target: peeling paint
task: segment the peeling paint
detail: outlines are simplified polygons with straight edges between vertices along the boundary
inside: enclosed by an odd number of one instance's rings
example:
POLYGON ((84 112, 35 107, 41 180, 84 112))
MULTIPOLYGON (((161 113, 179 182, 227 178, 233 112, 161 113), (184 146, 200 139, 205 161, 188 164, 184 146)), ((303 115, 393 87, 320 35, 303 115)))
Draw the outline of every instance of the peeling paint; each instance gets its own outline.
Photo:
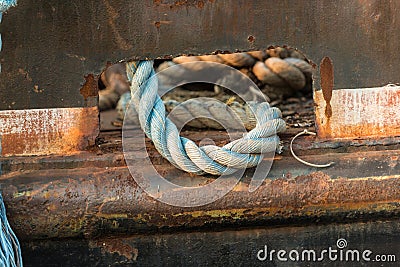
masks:
POLYGON ((20 110, 0 111, 0 133, 2 136, 2 150, 0 155, 4 156, 17 155, 41 155, 46 154, 69 153, 80 150, 94 143, 96 137, 99 131, 99 127, 98 110, 96 106, 92 108, 77 108, 20 110))
POLYGON ((330 102, 332 112, 330 118, 326 113, 327 103, 322 91, 318 91, 314 92, 314 100, 316 104, 315 113, 316 111, 316 123, 318 136, 322 138, 347 138, 370 137, 389 137, 400 136, 400 109, 398 108, 400 104, 400 86, 388 85, 387 86, 374 88, 346 89, 334 90, 332 93, 332 98, 330 102))
POLYGON ((81 89, 80 88, 80 93, 84 98, 85 101, 87 101, 89 97, 97 97, 98 95, 98 82, 96 78, 95 78, 93 74, 89 74, 85 76, 84 75, 85 81, 85 82, 81 89))

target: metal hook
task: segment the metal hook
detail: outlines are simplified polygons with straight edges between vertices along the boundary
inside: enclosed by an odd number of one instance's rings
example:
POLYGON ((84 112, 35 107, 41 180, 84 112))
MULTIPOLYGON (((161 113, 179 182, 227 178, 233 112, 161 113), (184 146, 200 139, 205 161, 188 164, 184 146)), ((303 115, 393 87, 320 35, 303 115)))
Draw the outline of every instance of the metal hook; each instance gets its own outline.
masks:
POLYGON ((295 159, 304 164, 313 167, 320 168, 324 168, 332 166, 334 163, 335 162, 331 162, 327 164, 315 164, 307 162, 301 159, 296 155, 295 154, 293 150, 293 141, 298 137, 302 135, 316 135, 316 133, 312 132, 307 131, 309 130, 304 130, 293 137, 290 144, 290 149, 291 153, 295 159))

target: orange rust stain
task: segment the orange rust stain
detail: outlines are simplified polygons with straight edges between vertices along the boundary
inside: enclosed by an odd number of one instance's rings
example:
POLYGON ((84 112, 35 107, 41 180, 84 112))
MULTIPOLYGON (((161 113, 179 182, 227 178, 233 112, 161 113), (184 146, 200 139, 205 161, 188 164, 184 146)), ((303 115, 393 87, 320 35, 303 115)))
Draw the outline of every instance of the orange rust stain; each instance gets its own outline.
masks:
POLYGON ((111 254, 116 253, 121 256, 124 256, 126 259, 136 261, 138 256, 138 249, 133 247, 129 244, 128 244, 117 238, 113 239, 109 239, 92 241, 91 246, 92 247, 101 247, 102 252, 103 254, 106 252, 111 254))
POLYGON ((189 4, 188 1, 189 0, 179 0, 181 1, 176 1, 175 0, 174 5, 178 7, 181 6, 185 6, 189 4))
POLYGON ((396 92, 394 93, 396 94, 390 94, 388 98, 387 99, 387 106, 394 106, 394 105, 398 106, 400 103, 399 104, 400 96, 400 90, 396 92))
POLYGON ((349 125, 341 126, 341 130, 339 130, 339 127, 334 128, 333 130, 328 127, 324 127, 324 126, 317 122, 318 134, 319 137, 324 138, 359 138, 363 137, 366 138, 392 136, 398 136, 399 134, 400 127, 394 128, 389 127, 384 129, 376 124, 369 124, 349 125))
POLYGON ((204 1, 198 1, 197 6, 197 7, 201 9, 202 8, 203 8, 205 4, 204 5, 204 1))
POLYGON ((80 90, 81 95, 83 96, 85 101, 90 97, 96 97, 98 94, 98 84, 97 80, 94 76, 93 74, 89 74, 85 76, 84 77, 86 81, 80 90))
POLYGON ((78 150, 82 150, 86 148, 90 145, 93 145, 98 134, 99 130, 99 123, 97 107, 93 110, 88 110, 84 109, 77 116, 77 123, 65 131, 65 133, 59 138, 54 139, 50 144, 50 146, 55 148, 59 148, 63 151, 71 153, 78 150))
POLYGON ((172 9, 176 7, 188 7, 192 6, 197 8, 200 9, 204 8, 207 2, 212 3, 216 2, 214 1, 216 0, 207 0, 209 1, 203 0, 183 0, 167 1, 157 0, 153 0, 153 3, 157 6, 167 7, 170 9, 172 9))
POLYGON ((321 62, 320 68, 321 86, 321 87, 326 104, 325 114, 329 119, 332 115, 332 108, 330 102, 332 97, 332 93, 334 84, 334 70, 332 60, 328 57, 324 57, 321 62))

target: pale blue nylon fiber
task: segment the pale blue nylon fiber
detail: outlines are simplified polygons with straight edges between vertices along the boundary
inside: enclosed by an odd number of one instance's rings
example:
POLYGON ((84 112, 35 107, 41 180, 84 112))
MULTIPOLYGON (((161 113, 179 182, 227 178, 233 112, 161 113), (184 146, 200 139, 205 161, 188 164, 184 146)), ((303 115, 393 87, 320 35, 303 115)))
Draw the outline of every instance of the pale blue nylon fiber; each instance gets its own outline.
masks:
POLYGON ((19 242, 16 236, 11 228, 7 219, 5 207, 2 196, 0 193, 0 223, 1 227, 0 232, 0 266, 11 267, 22 267, 22 261, 21 250, 19 242))
POLYGON ((11 6, 15 6, 17 2, 16 0, 0 0, 0 13, 2 13, 9 9, 11 6))
POLYGON ((178 168, 187 172, 198 174, 202 174, 206 173, 216 175, 231 174, 240 169, 252 167, 260 163, 263 157, 261 153, 274 152, 280 148, 280 141, 277 133, 283 132, 286 127, 285 123, 282 118, 279 109, 270 107, 268 103, 257 103, 253 102, 249 103, 250 106, 257 119, 257 123, 256 127, 241 138, 221 147, 210 145, 199 147, 192 141, 186 138, 179 136, 179 132, 174 123, 167 118, 164 104, 158 94, 158 81, 154 70, 152 61, 127 62, 127 70, 128 78, 131 83, 131 100, 135 110, 138 114, 140 125, 146 136, 150 138, 161 155, 178 168))

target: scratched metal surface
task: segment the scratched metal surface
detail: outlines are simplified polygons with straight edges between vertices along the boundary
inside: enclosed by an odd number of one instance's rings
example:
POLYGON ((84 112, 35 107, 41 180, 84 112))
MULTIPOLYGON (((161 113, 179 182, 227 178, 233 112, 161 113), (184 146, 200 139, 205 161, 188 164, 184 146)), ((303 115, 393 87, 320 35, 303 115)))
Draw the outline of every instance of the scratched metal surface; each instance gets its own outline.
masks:
POLYGON ((399 82, 397 64, 400 60, 398 34, 400 27, 400 1, 356 0, 269 1, 261 0, 246 1, 226 0, 190 0, 186 1, 156 0, 135 1, 117 0, 58 1, 54 0, 20 0, 17 7, 11 8, 4 16, 0 28, 3 40, 3 49, 0 54, 2 69, 0 76, 0 109, 18 109, 92 106, 96 104, 97 76, 106 65, 106 61, 115 62, 121 59, 167 57, 182 54, 202 54, 217 51, 249 50, 266 48, 270 45, 289 45, 299 49, 317 64, 325 56, 332 58, 335 66, 335 88, 354 88, 380 86, 390 82, 399 82))

